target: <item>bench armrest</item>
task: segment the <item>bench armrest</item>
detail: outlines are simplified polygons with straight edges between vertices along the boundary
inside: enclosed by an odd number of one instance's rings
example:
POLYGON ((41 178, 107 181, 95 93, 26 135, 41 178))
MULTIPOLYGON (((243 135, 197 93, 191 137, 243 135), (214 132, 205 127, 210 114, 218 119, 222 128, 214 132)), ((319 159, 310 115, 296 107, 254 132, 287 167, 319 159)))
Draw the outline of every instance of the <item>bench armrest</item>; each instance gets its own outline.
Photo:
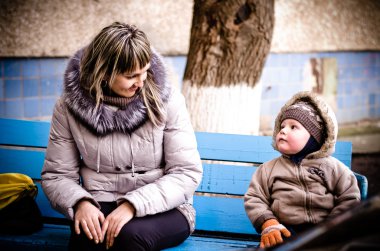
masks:
POLYGON ((354 173, 354 174, 357 180, 360 191, 361 196, 361 200, 365 200, 367 198, 368 186, 368 181, 366 177, 366 176, 359 174, 355 172, 354 173))

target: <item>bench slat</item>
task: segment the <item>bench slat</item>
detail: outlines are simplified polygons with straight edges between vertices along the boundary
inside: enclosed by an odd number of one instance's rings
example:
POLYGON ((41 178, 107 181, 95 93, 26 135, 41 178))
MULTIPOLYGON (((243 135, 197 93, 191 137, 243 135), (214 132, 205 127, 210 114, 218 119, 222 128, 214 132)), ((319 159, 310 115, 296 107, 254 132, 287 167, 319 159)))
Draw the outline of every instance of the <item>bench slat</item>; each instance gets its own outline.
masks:
POLYGON ((243 250, 247 250, 256 247, 260 242, 252 241, 237 240, 229 239, 211 238, 195 236, 190 236, 184 243, 179 246, 173 248, 165 249, 167 251, 176 251, 174 250, 183 251, 222 251, 220 250, 226 251, 230 250, 231 251, 243 250))
POLYGON ((218 193, 223 194, 240 195, 244 195, 247 189, 253 173, 258 168, 255 166, 240 166, 217 164, 203 164, 203 177, 201 183, 197 188, 197 192, 218 193))
POLYGON ((27 175, 34 179, 40 179, 40 175, 44 161, 45 152, 43 151, 14 149, 0 148, 0 169, 2 173, 13 172, 26 174, 27 175))
MULTIPOLYGON (((257 163, 262 163, 279 156, 278 152, 274 151, 271 145, 272 137, 268 136, 237 135, 231 134, 196 132, 198 145, 198 149, 201 155, 202 159, 257 163)), ((50 122, 46 121, 32 121, 0 118, 0 127, 2 134, 0 138, 0 144, 9 145, 40 147, 46 147, 48 142, 50 126, 50 122)), ((338 141, 336 147, 336 151, 334 155, 348 166, 351 167, 352 146, 351 142, 344 142, 338 141)))
POLYGON ((196 210, 197 214, 196 219, 196 230, 217 231, 235 233, 253 234, 257 234, 253 228, 251 223, 246 215, 243 202, 243 198, 234 198, 214 197, 198 196, 194 196, 194 206, 196 210))
MULTIPOLYGON (((216 164, 203 164, 204 171, 204 175, 201 183, 197 190, 198 192, 219 193, 238 195, 243 195, 248 187, 250 179, 257 167, 251 166, 240 166, 216 164)), ((40 179, 40 174, 44 161, 45 152, 43 151, 12 149, 8 149, 0 148, 0 169, 4 172, 14 172, 23 173, 34 179, 40 179)))
POLYGON ((268 159, 273 158, 280 155, 276 152, 274 152, 271 146, 271 138, 264 136, 256 136, 252 138, 247 135, 239 135, 215 133, 196 132, 198 148, 202 159, 211 160, 217 160, 239 162, 261 163, 268 159))
MULTIPOLYGON (((240 135, 231 134, 196 132, 198 147, 202 160, 217 160, 237 162, 258 163, 263 163, 281 155, 278 152, 273 150, 272 143, 272 136, 266 136, 240 135)), ((351 168, 352 150, 352 142, 337 141, 336 145, 336 149, 333 155, 335 157, 351 168)))
MULTIPOLYGON (((216 164, 204 164, 204 175, 202 181, 197 190, 199 192, 217 193, 237 195, 243 195, 248 187, 252 175, 257 167, 253 166, 239 166, 216 164)), ((16 149, 6 149, 0 148, 0 169, 4 172, 14 172, 26 174, 33 179, 40 179, 41 172, 44 161, 45 152, 43 151, 24 150, 16 149)))
POLYGON ((6 119, 0 118, 0 127, 1 131, 0 144, 7 145, 27 146, 36 147, 46 147, 49 139, 50 122, 46 121, 34 121, 11 119, 6 119))

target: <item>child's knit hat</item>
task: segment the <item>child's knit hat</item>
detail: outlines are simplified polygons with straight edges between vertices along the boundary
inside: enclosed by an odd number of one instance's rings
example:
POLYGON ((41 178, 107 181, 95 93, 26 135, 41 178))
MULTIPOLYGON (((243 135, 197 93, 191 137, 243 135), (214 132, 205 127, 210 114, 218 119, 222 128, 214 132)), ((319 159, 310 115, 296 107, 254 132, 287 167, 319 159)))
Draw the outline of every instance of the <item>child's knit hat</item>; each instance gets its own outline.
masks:
POLYGON ((281 122, 286 119, 294 119, 301 123, 305 128, 315 139, 319 144, 323 143, 324 130, 324 126, 323 121, 320 116, 318 112, 312 105, 302 101, 300 101, 286 108, 283 112, 280 120, 281 122))

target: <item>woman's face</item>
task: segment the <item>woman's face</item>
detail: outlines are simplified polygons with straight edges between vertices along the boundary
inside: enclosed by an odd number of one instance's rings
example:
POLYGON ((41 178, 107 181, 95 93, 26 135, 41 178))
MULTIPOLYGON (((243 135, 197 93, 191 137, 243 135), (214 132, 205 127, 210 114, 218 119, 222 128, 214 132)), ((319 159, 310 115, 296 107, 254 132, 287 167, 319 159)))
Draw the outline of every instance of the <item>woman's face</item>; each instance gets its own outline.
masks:
POLYGON ((147 65, 140 69, 138 69, 133 72, 129 73, 125 73, 116 75, 115 79, 111 86, 112 91, 118 95, 124 97, 130 97, 134 96, 137 91, 141 88, 142 88, 147 77, 147 72, 150 67, 150 64, 147 64, 147 65))

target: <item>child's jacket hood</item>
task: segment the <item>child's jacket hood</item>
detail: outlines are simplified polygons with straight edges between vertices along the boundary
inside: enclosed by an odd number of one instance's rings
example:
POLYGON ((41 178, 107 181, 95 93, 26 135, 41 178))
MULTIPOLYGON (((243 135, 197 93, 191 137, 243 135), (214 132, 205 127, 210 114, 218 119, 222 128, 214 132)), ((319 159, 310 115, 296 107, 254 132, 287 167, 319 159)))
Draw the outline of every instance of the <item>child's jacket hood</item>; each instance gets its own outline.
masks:
POLYGON ((279 113, 276 118, 275 123, 273 134, 273 139, 272 144, 274 149, 278 151, 275 141, 277 133, 280 131, 281 123, 281 114, 290 106, 298 102, 303 101, 308 103, 314 106, 323 120, 325 127, 325 140, 322 146, 319 150, 308 155, 307 158, 317 158, 326 157, 332 154, 335 150, 335 146, 337 138, 338 130, 338 125, 337 120, 335 114, 330 106, 320 97, 316 94, 310 92, 304 91, 296 94, 282 107, 279 113))

